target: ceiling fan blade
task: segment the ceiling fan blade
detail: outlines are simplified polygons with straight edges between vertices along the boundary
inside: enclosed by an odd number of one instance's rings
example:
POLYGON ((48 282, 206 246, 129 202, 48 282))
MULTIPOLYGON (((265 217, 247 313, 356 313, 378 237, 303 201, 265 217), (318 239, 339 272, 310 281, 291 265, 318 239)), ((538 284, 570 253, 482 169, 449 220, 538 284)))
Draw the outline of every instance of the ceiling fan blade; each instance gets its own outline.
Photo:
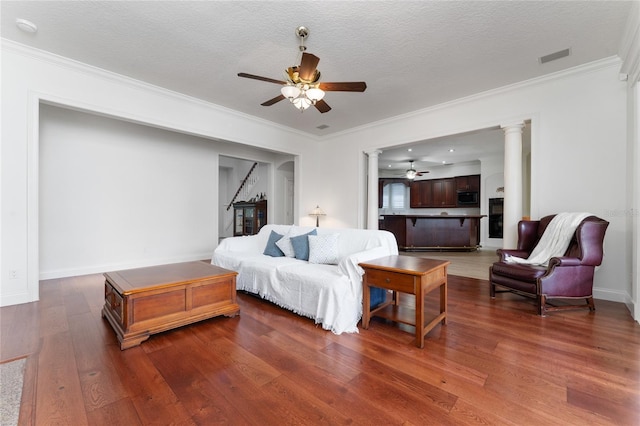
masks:
POLYGON ((319 82, 319 88, 325 91, 339 91, 360 92, 364 92, 367 86, 365 82, 319 82))
POLYGON ((313 79, 315 71, 320 59, 315 55, 303 52, 301 62, 299 69, 299 74, 300 79, 309 81, 313 79))
POLYGON ((316 109, 321 113, 325 113, 331 110, 331 107, 323 100, 317 100, 315 104, 316 109))
POLYGON ((263 106, 270 106, 280 101, 285 99, 285 97, 281 94, 271 99, 266 101, 261 104, 263 106))
POLYGON ((259 76, 245 73, 241 73, 236 74, 240 77, 252 79, 283 85, 287 84, 285 81, 277 80, 266 77, 259 76))

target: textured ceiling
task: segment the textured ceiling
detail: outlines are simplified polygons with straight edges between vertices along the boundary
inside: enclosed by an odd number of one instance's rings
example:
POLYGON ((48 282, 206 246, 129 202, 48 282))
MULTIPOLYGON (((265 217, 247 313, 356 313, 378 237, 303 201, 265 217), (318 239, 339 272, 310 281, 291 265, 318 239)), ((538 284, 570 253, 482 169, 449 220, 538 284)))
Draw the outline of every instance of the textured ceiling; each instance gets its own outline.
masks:
POLYGON ((470 95, 612 56, 617 54, 631 2, 605 1, 494 1, 433 1, 339 2, 151 1, 5 1, 0 2, 2 37, 207 101, 238 111, 319 136, 342 131, 470 95), (325 99, 333 109, 324 115, 313 109, 300 113, 285 101, 263 108, 260 103, 279 95, 279 85, 236 77, 240 71, 281 80, 284 68, 297 64, 298 42, 294 29, 302 24, 311 29, 306 50, 320 57, 321 81, 366 81, 368 88, 364 93, 328 92, 325 99), (39 27, 36 34, 22 33, 15 25, 16 17, 31 20, 39 27), (538 62, 539 57, 567 48, 571 49, 571 56, 544 64, 538 62))

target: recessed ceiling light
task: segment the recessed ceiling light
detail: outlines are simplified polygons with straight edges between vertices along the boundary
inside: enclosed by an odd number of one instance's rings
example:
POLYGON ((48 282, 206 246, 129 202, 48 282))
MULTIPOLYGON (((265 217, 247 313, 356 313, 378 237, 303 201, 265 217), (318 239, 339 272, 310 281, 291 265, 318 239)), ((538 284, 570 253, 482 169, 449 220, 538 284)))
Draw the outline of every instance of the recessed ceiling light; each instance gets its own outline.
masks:
POLYGON ((32 22, 24 19, 18 18, 16 20, 16 25, 21 31, 29 33, 33 33, 37 32, 37 26, 32 22))
POLYGON ((455 151, 456 150, 452 148, 450 149, 449 150, 450 153, 455 151))
POLYGON ((393 166, 390 164, 387 166, 390 168, 393 166))
POLYGON ((408 152, 412 152, 412 148, 410 148, 409 147, 408 152))
POLYGON ((442 164, 446 164, 446 161, 444 160, 443 159, 442 164))

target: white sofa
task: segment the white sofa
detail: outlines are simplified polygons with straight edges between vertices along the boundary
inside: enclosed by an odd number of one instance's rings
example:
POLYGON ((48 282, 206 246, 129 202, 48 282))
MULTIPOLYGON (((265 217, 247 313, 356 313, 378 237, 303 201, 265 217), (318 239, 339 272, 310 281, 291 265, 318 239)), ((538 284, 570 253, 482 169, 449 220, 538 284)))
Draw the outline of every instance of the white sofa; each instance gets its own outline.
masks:
POLYGON ((321 323, 323 328, 338 334, 345 332, 358 332, 357 324, 362 315, 362 270, 357 263, 381 257, 398 254, 396 238, 390 232, 377 230, 313 228, 288 225, 265 225, 257 235, 225 238, 214 251, 211 263, 218 266, 238 272, 237 289, 253 293, 282 307, 321 323), (319 238, 303 237, 309 244, 309 261, 287 256, 275 257, 263 254, 269 241, 272 248, 276 238, 275 233, 270 242, 272 232, 288 237, 304 234, 314 230, 319 238), (320 259, 319 242, 337 238, 334 253, 338 256, 330 264, 314 263, 320 259))

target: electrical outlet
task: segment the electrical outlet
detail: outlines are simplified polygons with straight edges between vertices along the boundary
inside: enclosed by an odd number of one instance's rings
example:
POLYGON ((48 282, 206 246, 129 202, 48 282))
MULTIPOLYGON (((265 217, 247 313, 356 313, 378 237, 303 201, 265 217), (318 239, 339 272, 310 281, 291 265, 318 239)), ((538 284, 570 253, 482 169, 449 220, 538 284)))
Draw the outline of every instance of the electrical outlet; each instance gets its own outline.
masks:
POLYGON ((18 277, 17 270, 10 270, 9 273, 9 278, 12 279, 17 279, 18 277))

